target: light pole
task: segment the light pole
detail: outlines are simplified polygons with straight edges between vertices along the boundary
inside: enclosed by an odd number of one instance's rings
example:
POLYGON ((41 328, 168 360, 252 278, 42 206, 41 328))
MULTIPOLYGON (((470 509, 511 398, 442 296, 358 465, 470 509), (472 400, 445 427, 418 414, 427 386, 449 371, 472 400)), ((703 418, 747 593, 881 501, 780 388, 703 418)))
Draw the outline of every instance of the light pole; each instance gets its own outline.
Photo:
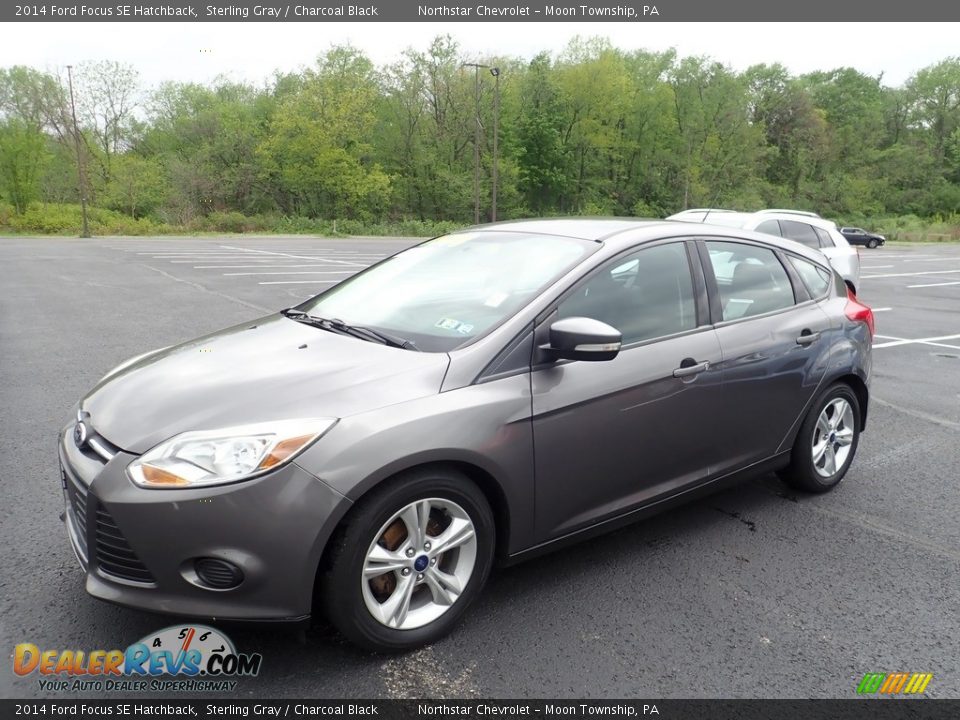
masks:
POLYGON ((475 131, 474 154, 474 208, 475 224, 480 224, 480 142, 481 128, 480 105, 480 87, 479 70, 489 68, 489 66, 476 63, 462 63, 461 67, 472 67, 475 71, 475 131))
POLYGON ((474 150, 474 196, 475 224, 480 224, 480 139, 482 126, 481 122, 480 101, 480 69, 488 69, 495 79, 494 114, 493 162, 492 173, 492 197, 491 220, 496 222, 497 216, 498 169, 498 145, 500 102, 499 80, 501 72, 500 68, 477 63, 462 63, 460 67, 472 67, 475 71, 475 110, 476 120, 474 150))
POLYGON ((492 208, 491 221, 495 222, 497 218, 498 167, 498 142, 499 126, 500 104, 500 92, 499 88, 500 76, 500 68, 491 66, 490 71, 495 78, 494 111, 493 165, 492 172, 492 208))
POLYGON ((82 211, 82 232, 81 237, 86 238, 90 237, 87 214, 86 199, 86 186, 84 176, 82 156, 79 131, 76 115, 72 76, 72 65, 67 66, 72 118, 77 160, 79 191, 82 211))

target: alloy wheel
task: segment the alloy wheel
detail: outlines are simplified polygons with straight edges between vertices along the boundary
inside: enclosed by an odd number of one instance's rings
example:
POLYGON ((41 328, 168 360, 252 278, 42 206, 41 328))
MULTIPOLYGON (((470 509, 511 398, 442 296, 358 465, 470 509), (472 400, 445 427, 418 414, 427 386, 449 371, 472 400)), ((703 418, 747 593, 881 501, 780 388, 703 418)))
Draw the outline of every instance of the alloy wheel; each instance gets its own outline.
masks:
POLYGON ((845 464, 849 456, 855 432, 853 408, 847 400, 838 396, 826 404, 821 412, 814 428, 811 451, 814 469, 821 477, 828 478, 836 474, 845 464))
POLYGON ((409 630, 429 624, 449 610, 462 594, 474 571, 477 557, 477 537, 473 521, 462 507, 447 498, 427 498, 410 503, 394 514, 378 531, 365 556, 361 581, 363 598, 367 609, 378 622, 392 629, 409 630))

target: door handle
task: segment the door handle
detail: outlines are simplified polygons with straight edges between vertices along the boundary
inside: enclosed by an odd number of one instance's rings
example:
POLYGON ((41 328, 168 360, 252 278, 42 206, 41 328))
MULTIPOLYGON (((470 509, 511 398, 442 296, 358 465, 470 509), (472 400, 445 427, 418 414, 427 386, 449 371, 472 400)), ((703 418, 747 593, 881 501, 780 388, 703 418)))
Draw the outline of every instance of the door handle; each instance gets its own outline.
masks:
POLYGON ((818 341, 822 333, 818 332, 811 332, 810 330, 806 329, 801 332, 801 336, 797 337, 796 341, 797 345, 806 346, 818 341))
POLYGON ((709 368, 709 361, 705 361, 700 363, 688 365, 683 365, 673 371, 673 376, 676 378, 681 378, 696 375, 705 371, 709 368))

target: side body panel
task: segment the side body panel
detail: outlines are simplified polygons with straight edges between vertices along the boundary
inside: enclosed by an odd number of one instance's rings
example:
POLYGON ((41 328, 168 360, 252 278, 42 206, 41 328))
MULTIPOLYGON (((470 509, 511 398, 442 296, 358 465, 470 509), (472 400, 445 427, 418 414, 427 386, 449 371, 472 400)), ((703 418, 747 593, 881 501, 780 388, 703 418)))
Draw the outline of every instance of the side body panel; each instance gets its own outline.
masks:
POLYGON ((512 552, 533 543, 532 521, 534 502, 533 442, 530 424, 530 374, 524 372, 344 418, 325 437, 298 457, 296 463, 323 480, 338 492, 355 501, 382 481, 406 469, 429 463, 459 463, 479 470, 490 479, 509 510, 507 531, 503 535, 508 544, 499 551, 512 552))
POLYGON ((714 369, 722 358, 716 334, 708 327, 686 335, 660 340, 621 351, 616 359, 606 362, 573 362, 539 368, 532 373, 535 449, 537 473, 537 535, 541 540, 559 536, 634 508, 704 479, 719 456, 712 427, 722 411, 721 371, 714 369), (672 374, 686 358, 711 364, 706 372, 679 379, 672 374))
POLYGON ((717 469, 724 473, 744 467, 773 455, 817 391, 829 365, 829 319, 817 303, 808 302, 782 312, 721 325, 716 328, 724 356, 722 364, 725 408, 724 421, 714 426, 718 441, 726 448, 723 465, 717 469), (819 338, 807 345, 797 343, 804 334, 819 334, 819 338))

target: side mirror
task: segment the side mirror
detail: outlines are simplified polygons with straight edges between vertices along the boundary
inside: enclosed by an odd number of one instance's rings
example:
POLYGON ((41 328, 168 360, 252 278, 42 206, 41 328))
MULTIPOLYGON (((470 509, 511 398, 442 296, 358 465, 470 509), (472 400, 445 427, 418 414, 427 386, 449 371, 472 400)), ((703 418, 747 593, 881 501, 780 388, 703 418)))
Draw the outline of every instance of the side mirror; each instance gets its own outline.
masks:
POLYGON ((549 345, 545 348, 554 359, 562 359, 592 361, 602 361, 611 360, 617 356, 621 347, 622 335, 619 330, 603 322, 588 317, 570 317, 555 321, 549 328, 549 345))

